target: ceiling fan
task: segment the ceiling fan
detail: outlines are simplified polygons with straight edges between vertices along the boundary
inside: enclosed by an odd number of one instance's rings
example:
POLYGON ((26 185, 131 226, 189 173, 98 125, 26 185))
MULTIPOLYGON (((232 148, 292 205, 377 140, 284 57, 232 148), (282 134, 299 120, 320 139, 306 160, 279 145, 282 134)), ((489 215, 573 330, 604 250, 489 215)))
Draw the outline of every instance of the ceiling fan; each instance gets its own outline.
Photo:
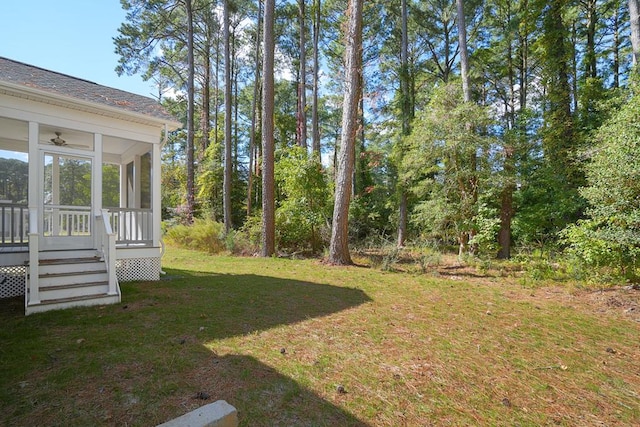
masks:
POLYGON ((49 139, 50 143, 58 147, 78 148, 83 149, 87 149, 87 146, 82 144, 71 144, 67 143, 65 139, 62 138, 62 132, 58 131, 55 131, 54 134, 55 134, 55 138, 53 138, 49 139))
POLYGON ((67 144, 65 140, 61 138, 62 133, 58 131, 53 132, 55 133, 56 137, 49 140, 55 145, 58 146, 66 146, 67 144))

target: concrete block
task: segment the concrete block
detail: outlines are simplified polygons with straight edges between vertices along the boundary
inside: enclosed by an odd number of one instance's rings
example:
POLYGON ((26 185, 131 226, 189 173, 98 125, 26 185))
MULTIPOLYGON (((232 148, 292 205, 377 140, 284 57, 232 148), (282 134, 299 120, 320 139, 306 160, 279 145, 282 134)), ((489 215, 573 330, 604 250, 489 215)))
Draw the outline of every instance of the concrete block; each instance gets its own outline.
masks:
POLYGON ((213 403, 205 405, 179 417, 165 423, 159 425, 156 427, 237 427, 238 423, 237 412, 236 408, 224 401, 225 400, 220 400, 213 403))

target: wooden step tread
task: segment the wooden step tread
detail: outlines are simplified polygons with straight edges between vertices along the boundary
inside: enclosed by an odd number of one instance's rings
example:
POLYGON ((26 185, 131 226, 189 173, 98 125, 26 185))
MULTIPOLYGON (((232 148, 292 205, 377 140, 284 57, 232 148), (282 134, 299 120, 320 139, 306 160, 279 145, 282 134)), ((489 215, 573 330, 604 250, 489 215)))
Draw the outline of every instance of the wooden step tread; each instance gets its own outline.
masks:
POLYGON ((39 304, 33 304, 36 305, 45 305, 58 304, 72 302, 80 301, 97 299, 106 298, 113 296, 106 293, 102 293, 96 294, 87 295, 72 297, 55 299, 47 300, 41 300, 39 304))
POLYGON ((39 265, 56 265, 73 264, 88 263, 99 262, 104 261, 100 257, 96 256, 94 257, 68 258, 45 259, 39 261, 39 265))
POLYGON ((99 286, 103 285, 107 286, 109 285, 109 281, 100 281, 96 282, 92 282, 72 284, 59 285, 51 286, 47 286, 39 287, 39 291, 42 292, 69 289, 86 287, 99 286))
POLYGON ((105 269, 101 270, 93 270, 85 271, 71 272, 53 273, 39 274, 38 278, 42 279, 60 277, 65 277, 80 276, 94 274, 106 274, 108 270, 105 269))

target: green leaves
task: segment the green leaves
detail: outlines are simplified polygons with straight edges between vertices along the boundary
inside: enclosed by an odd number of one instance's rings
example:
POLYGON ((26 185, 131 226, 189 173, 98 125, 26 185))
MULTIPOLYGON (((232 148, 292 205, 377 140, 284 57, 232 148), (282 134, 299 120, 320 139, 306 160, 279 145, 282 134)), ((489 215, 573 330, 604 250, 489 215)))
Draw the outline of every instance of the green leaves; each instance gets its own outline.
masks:
POLYGON ((597 131, 595 138, 597 145, 585 154, 592 160, 586 167, 587 186, 580 191, 591 205, 587 212, 590 218, 566 229, 564 235, 570 252, 591 268, 610 267, 619 274, 635 279, 640 251, 640 159, 638 153, 640 146, 640 97, 635 95, 597 131))
POLYGON ((414 130, 406 140, 406 150, 400 170, 400 179, 409 184, 409 189, 422 200, 417 206, 412 220, 418 228, 440 238, 470 231, 476 228, 476 221, 478 194, 482 190, 490 171, 486 162, 486 156, 478 156, 478 153, 487 153, 492 140, 483 131, 490 123, 487 109, 480 107, 475 104, 462 102, 459 84, 451 83, 435 90, 432 99, 424 112, 414 123, 414 130))
POLYGON ((325 224, 330 215, 328 210, 330 195, 328 181, 320 160, 299 146, 295 146, 280 150, 276 153, 280 157, 276 165, 275 176, 280 196, 280 203, 276 210, 276 225, 278 245, 282 249, 306 249, 310 247, 313 251, 320 249, 322 242, 320 231, 325 224))

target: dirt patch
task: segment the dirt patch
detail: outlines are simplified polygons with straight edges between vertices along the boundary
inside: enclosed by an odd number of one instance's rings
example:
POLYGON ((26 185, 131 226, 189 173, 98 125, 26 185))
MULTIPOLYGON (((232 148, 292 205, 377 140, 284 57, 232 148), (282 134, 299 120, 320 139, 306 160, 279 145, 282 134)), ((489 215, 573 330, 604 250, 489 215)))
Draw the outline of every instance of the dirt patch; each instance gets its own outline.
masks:
POLYGON ((593 305, 596 311, 610 313, 617 313, 640 323, 640 291, 628 286, 623 287, 617 287, 604 290, 588 292, 584 292, 579 296, 586 302, 593 305))

